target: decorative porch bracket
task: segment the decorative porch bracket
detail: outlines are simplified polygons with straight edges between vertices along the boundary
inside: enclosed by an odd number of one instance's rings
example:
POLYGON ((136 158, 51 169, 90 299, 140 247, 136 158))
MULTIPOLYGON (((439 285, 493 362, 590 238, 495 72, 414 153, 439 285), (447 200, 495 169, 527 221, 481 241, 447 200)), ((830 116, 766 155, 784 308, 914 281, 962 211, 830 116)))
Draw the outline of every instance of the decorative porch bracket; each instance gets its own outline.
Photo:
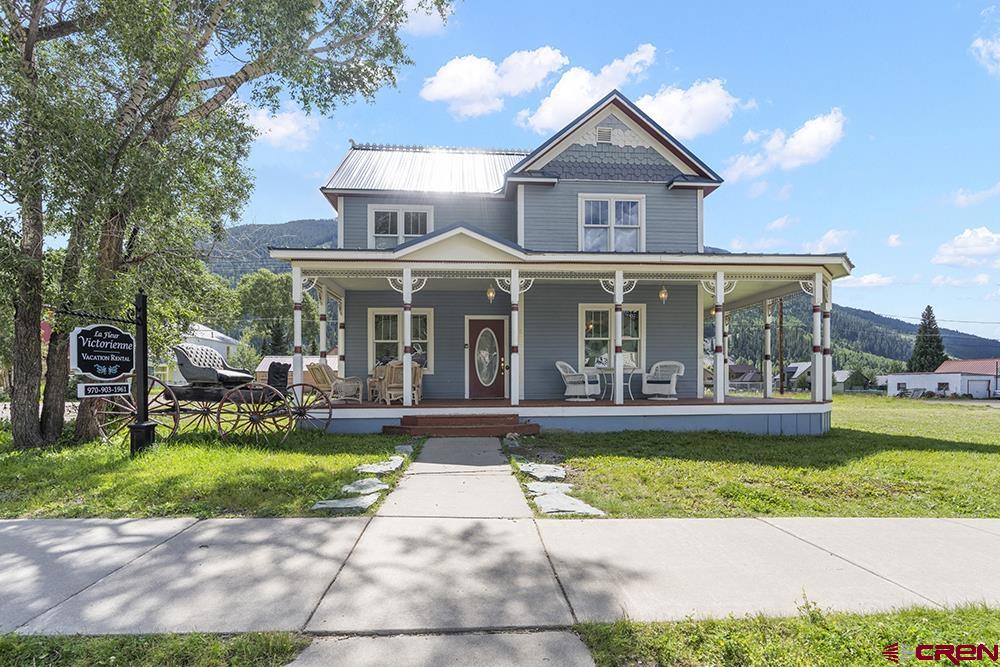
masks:
MULTIPOLYGON (((404 279, 393 277, 387 277, 387 280, 391 288, 398 293, 403 293, 405 284, 404 279)), ((410 291, 413 293, 418 292, 426 286, 427 278, 411 278, 410 291)))
MULTIPOLYGON (((615 280, 602 279, 598 281, 602 288, 606 293, 614 295, 615 293, 615 280)), ((631 279, 633 280, 623 280, 622 285, 622 294, 629 294, 635 289, 638 283, 638 280, 631 279)))
MULTIPOLYGON (((511 295, 511 286, 513 283, 512 279, 506 278, 495 278, 495 283, 500 290, 511 295)), ((530 290, 534 282, 534 278, 530 278, 526 279, 517 279, 518 290, 520 294, 522 294, 530 290)))
MULTIPOLYGON (((701 279, 700 283, 703 289, 708 293, 712 295, 716 295, 716 279, 701 279)), ((723 284, 722 295, 729 295, 735 288, 737 284, 737 280, 723 280, 722 286, 723 284)))

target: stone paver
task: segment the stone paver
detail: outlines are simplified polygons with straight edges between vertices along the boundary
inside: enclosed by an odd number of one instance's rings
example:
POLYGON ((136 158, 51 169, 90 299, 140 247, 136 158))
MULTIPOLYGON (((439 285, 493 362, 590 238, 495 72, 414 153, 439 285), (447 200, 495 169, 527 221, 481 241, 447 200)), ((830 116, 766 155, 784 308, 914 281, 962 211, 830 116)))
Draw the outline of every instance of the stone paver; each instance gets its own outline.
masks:
POLYGON ((29 623, 24 632, 54 634, 82 634, 186 632, 236 632, 266 630, 294 630, 302 627, 368 521, 364 518, 319 518, 311 519, 223 519, 203 521, 29 623))
POLYGON ((564 626, 573 623, 570 611, 551 570, 532 520, 375 517, 308 625, 310 631, 348 633, 498 629, 564 626))
MULTIPOLYGON (((927 600, 755 519, 609 519, 601 520, 538 520, 540 532, 579 621, 611 621, 626 615, 633 620, 648 621, 761 613, 777 615, 794 615, 804 596, 823 607, 841 610, 869 611, 929 604, 927 600)), ((920 546, 913 544, 914 556, 919 557, 920 546)))
POLYGON ((381 516, 441 517, 472 518, 501 518, 522 517, 529 518, 533 516, 516 479, 508 473, 491 473, 473 474, 427 474, 404 475, 396 488, 386 499, 377 514, 381 516))
POLYGON ((510 472, 511 468, 507 459, 501 451, 499 439, 486 437, 458 437, 456 438, 429 438, 422 447, 418 457, 413 461, 404 474, 408 475, 434 473, 499 472, 510 472))
POLYGON ((348 665, 355 667, 393 665, 399 667, 421 667, 427 665, 438 667, 455 667, 471 665, 560 665, 583 667, 594 664, 585 644, 573 633, 566 631, 544 631, 528 633, 476 633, 456 635, 408 635, 385 637, 318 638, 292 663, 291 667, 327 667, 333 665, 348 665))
POLYGON ((90 585, 194 523, 195 519, 132 519, 18 520, 0 521, 0 633, 10 631, 90 585))
POLYGON ((947 520, 914 518, 854 519, 767 518, 767 522, 780 527, 820 547, 834 552, 846 559, 908 588, 940 604, 953 605, 971 602, 982 602, 993 605, 1000 603, 1000 536, 947 520))

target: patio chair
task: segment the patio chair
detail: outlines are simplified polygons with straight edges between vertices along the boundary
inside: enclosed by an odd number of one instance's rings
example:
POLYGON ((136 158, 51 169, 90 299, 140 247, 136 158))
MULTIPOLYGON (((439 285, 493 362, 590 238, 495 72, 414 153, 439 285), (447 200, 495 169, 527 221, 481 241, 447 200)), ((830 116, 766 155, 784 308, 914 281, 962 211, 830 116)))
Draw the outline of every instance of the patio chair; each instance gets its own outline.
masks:
POLYGON ((323 362, 314 362, 307 365, 314 385, 322 391, 328 394, 332 400, 344 401, 351 400, 362 403, 362 390, 363 384, 361 379, 356 377, 349 377, 343 378, 338 376, 329 365, 323 362))
POLYGON ((562 361, 556 361, 555 365, 562 378, 565 385, 565 396, 568 401, 592 401, 597 396, 601 394, 601 385, 599 373, 596 369, 584 369, 578 373, 569 363, 562 361))
POLYGON ((676 400, 676 392, 677 378, 685 373, 685 368, 682 363, 674 361, 659 361, 652 365, 649 372, 643 375, 642 386, 642 392, 648 398, 656 400, 676 400))
MULTIPOLYGON (((395 400, 403 400, 403 361, 392 361, 385 365, 385 376, 379 388, 380 398, 388 405, 395 400)), ((411 372, 413 399, 414 404, 419 404, 422 397, 422 381, 423 369, 419 364, 411 363, 411 372)))

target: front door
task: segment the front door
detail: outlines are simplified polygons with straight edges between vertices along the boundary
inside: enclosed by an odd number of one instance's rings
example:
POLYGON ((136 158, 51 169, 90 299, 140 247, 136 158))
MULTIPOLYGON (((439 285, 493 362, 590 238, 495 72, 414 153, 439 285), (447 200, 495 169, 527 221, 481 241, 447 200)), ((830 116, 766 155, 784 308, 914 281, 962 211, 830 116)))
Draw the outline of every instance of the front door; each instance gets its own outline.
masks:
POLYGON ((469 319, 467 324, 468 328, 468 358, 469 398, 504 398, 505 392, 506 368, 506 321, 499 319, 469 319))

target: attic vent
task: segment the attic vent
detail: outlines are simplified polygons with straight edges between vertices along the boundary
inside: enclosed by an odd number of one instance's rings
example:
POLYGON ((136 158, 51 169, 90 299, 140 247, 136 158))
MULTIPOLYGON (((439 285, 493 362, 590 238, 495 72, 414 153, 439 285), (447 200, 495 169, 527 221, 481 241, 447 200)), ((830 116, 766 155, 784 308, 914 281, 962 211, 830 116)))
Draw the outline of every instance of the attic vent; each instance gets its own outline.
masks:
POLYGON ((597 143, 609 144, 612 143, 612 127, 597 127, 597 143))

